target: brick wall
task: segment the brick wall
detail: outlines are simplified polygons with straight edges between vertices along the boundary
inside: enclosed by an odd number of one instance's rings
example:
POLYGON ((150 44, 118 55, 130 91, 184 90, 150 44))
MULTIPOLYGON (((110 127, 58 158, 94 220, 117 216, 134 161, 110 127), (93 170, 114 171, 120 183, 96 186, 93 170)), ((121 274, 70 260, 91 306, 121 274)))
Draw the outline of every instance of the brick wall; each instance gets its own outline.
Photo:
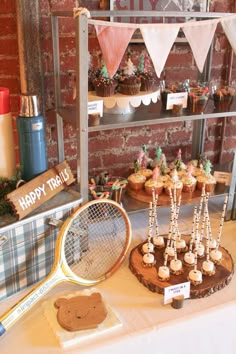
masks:
MULTIPOLYGON (((18 109, 18 95, 20 90, 19 63, 18 53, 17 34, 16 11, 15 0, 1 0, 0 9, 0 86, 9 88, 10 92, 10 103, 13 119, 13 123, 15 140, 17 143, 17 138, 15 121, 15 117, 17 113, 18 109)), ((18 155, 18 150, 16 149, 17 160, 19 160, 18 155)))
MULTIPOLYGON (((108 169, 114 174, 126 174, 142 144, 147 144, 152 158, 156 147, 160 145, 170 161, 176 155, 177 149, 181 146, 184 159, 189 159, 191 154, 192 126, 191 122, 187 124, 179 123, 147 126, 93 133, 89 134, 89 170, 97 169, 101 170, 108 169)), ((53 63, 50 15, 50 10, 71 10, 78 2, 71 0, 40 0, 41 16, 41 28, 46 99, 47 119, 47 133, 49 164, 51 166, 57 163, 57 148, 55 119, 51 112, 55 106, 55 101, 53 77, 53 63)), ((19 92, 19 68, 18 61, 15 4, 15 0, 1 0, 0 14, 1 18, 0 31, 0 40, 3 44, 0 48, 0 85, 10 87, 12 111, 17 113, 17 96, 19 92)), ((64 18, 60 20, 61 74, 62 98, 64 104, 74 104, 72 97, 75 68, 75 44, 73 20, 64 18)), ((174 45, 165 67, 165 77, 167 81, 180 81, 186 78, 196 79, 196 69, 191 51, 188 46, 174 45)), ((230 48, 222 30, 219 26, 214 39, 214 51, 211 74, 213 78, 226 78, 226 71, 229 60, 230 48)), ((222 120, 211 119, 207 122, 205 141, 205 150, 213 162, 217 162, 221 146, 222 120)), ((227 118, 226 122, 225 137, 223 149, 223 161, 231 159, 233 155, 233 150, 236 146, 235 141, 236 119, 227 118)), ((75 131, 73 127, 66 124, 64 128, 65 144, 65 155, 73 170, 76 171, 76 150, 75 131)), ((227 0, 216 0, 211 2, 211 10, 218 12, 232 11, 233 1, 227 0)), ((99 61, 100 49, 95 38, 89 42, 89 49, 93 55, 95 64, 99 61)), ((99 8, 99 1, 80 1, 80 5, 94 10, 99 8)), ((129 48, 132 52, 132 58, 137 61, 142 45, 133 45, 129 48)), ((233 68, 233 78, 236 78, 236 65, 234 57, 233 68)))

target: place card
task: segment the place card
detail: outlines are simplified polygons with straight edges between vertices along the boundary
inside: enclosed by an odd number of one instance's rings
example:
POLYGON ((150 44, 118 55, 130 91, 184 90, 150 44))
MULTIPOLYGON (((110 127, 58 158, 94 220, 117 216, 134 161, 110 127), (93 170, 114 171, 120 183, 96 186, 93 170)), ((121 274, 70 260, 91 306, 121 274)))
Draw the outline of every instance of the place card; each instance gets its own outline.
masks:
POLYGON ((167 95, 167 104, 166 108, 167 110, 172 109, 174 104, 179 105, 181 104, 183 108, 186 108, 187 106, 188 96, 188 92, 179 92, 177 93, 171 93, 167 95))
POLYGON ((185 299, 190 297, 190 282, 184 282, 186 283, 181 283, 171 286, 164 288, 164 304, 166 304, 171 303, 173 298, 177 296, 183 295, 185 299))

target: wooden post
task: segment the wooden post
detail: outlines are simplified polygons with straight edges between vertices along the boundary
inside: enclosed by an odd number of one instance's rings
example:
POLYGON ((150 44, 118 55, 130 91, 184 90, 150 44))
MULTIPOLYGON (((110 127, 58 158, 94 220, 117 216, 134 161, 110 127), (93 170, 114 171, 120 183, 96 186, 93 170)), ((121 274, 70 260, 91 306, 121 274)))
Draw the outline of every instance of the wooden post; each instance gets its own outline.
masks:
POLYGON ((43 91, 44 84, 43 79, 42 58, 42 54, 40 38, 40 17, 39 0, 30 1, 26 0, 17 0, 16 3, 17 20, 18 42, 19 53, 20 71, 21 93, 28 94, 35 94, 39 96, 40 103, 42 114, 46 113, 43 105, 44 99, 43 91))

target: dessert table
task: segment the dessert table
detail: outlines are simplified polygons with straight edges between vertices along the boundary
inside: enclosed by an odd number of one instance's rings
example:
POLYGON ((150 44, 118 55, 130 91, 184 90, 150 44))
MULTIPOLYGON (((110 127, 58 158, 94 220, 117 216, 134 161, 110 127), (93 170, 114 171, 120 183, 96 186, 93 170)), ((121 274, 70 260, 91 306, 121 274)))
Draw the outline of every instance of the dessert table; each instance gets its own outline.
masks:
MULTIPOLYGON (((50 325, 44 313, 42 305, 53 297, 75 292, 84 288, 64 283, 57 286, 48 293, 0 338, 0 354, 12 353, 33 354, 41 353, 54 354, 61 353, 118 354, 131 352, 137 354, 152 352, 162 354, 220 354, 224 353, 235 354, 236 350, 235 322, 236 314, 236 279, 235 275, 226 287, 208 297, 199 299, 185 299, 182 309, 175 309, 169 304, 163 305, 163 295, 151 292, 138 281, 128 267, 129 257, 129 252, 125 261, 115 274, 94 288, 101 293, 105 301, 121 321, 122 325, 105 333, 98 334, 91 338, 80 340, 78 334, 78 344, 66 350, 60 347, 53 329, 50 325)), ((129 214, 132 227, 132 242, 130 250, 138 244, 146 239, 148 226, 148 211, 141 211, 129 214)), ((236 263, 236 221, 229 221, 224 223, 221 241, 221 245, 227 249, 236 263)), ((210 217, 213 235, 217 236, 223 202, 223 197, 214 197, 209 202, 210 217)), ((194 205, 180 207, 179 228, 184 233, 189 233, 191 229, 192 214, 194 205)), ((169 208, 158 208, 158 216, 160 233, 166 233, 168 229, 169 215, 169 208)), ((4 313, 9 307, 18 301, 28 291, 24 291, 12 297, 0 302, 0 314, 4 313)))

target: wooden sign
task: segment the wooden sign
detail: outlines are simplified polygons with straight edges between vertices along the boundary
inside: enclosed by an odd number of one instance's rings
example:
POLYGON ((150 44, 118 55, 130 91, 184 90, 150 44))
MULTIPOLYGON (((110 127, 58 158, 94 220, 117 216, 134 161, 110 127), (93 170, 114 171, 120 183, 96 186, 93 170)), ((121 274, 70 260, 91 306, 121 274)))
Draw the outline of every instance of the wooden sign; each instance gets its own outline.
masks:
POLYGON ((18 220, 22 219, 24 217, 38 207, 54 196, 76 180, 75 179, 67 162, 63 160, 63 162, 55 166, 12 192, 6 195, 6 198, 12 206, 17 216, 18 220))

